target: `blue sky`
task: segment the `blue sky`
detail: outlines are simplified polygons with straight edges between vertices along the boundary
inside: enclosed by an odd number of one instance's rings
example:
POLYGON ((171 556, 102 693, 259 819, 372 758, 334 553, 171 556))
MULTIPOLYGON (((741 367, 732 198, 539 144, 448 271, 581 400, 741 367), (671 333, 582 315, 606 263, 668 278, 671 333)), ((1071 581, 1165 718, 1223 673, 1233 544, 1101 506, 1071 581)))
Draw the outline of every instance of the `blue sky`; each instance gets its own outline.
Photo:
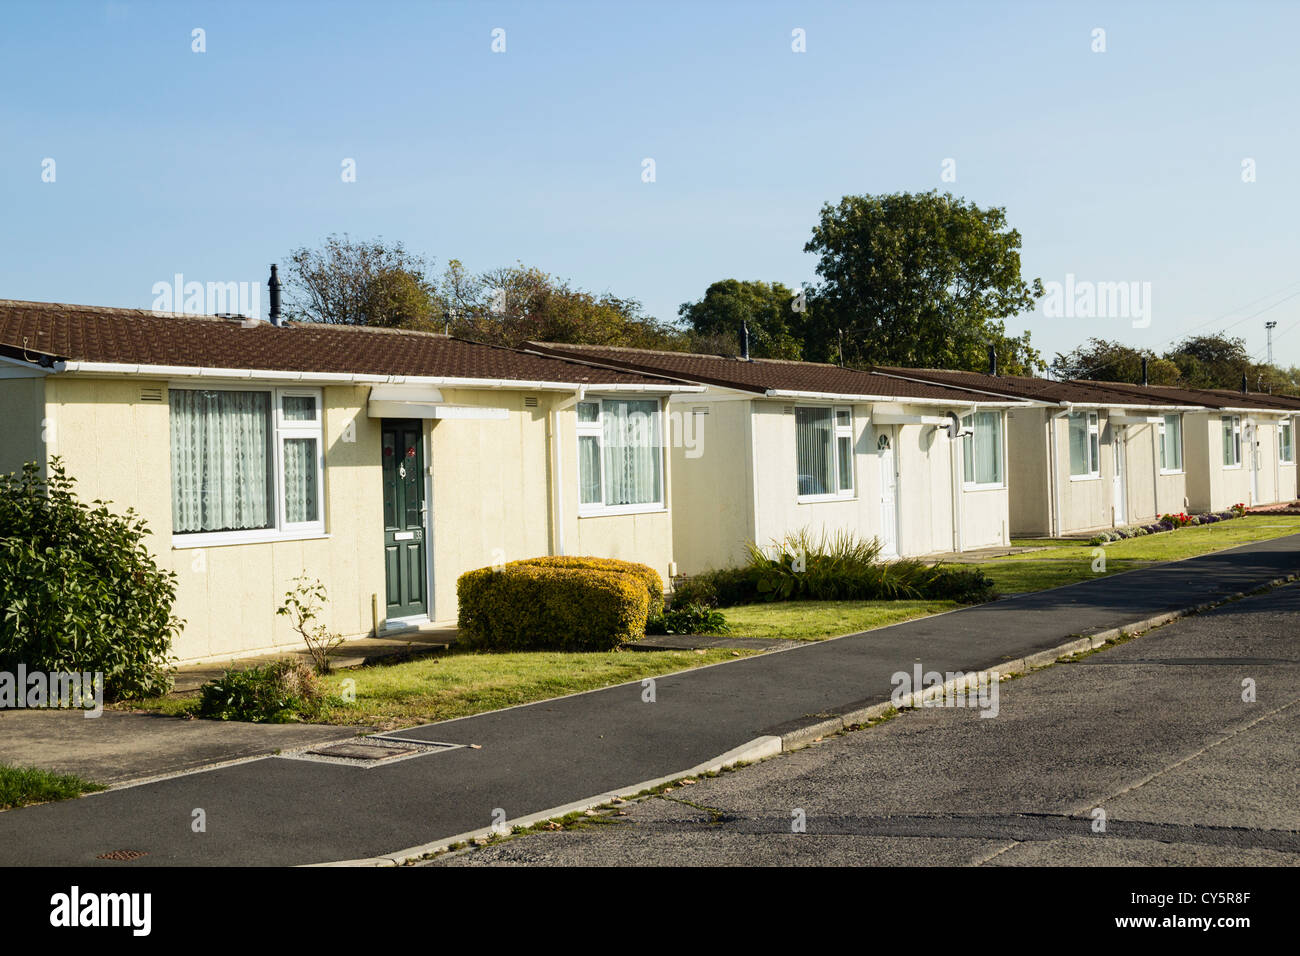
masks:
POLYGON ((6 3, 0 14, 0 297, 150 307, 157 281, 264 281, 268 264, 333 232, 398 239, 442 265, 455 256, 475 271, 523 260, 588 288, 637 298, 662 319, 722 277, 774 280, 793 286, 814 277, 815 258, 801 251, 822 204, 848 194, 945 188, 983 205, 1002 205, 1023 236, 1024 274, 1053 282, 1151 282, 1150 326, 1136 329, 1128 318, 1061 318, 1038 311, 1012 320, 1049 357, 1093 334, 1159 348, 1190 331, 1228 329, 1262 357, 1265 319, 1277 319, 1276 359, 1300 365, 1300 242, 1295 210, 1300 171, 1295 110, 1300 5, 1281 2, 1074 4, 994 3, 455 3, 6 3), (191 52, 191 30, 206 30, 206 53, 191 52), (341 182, 343 159, 356 159, 357 182, 341 182), (506 52, 493 54, 491 31, 506 30, 506 52), (656 182, 642 183, 642 159, 655 160, 656 182), (807 52, 791 51, 793 29, 805 30, 807 52), (56 182, 42 182, 43 159, 56 160, 56 182), (956 182, 941 182, 942 162, 956 160, 956 182), (1105 29, 1106 52, 1092 52, 1094 28, 1105 29), (1256 181, 1242 182, 1242 160, 1255 160, 1256 181))

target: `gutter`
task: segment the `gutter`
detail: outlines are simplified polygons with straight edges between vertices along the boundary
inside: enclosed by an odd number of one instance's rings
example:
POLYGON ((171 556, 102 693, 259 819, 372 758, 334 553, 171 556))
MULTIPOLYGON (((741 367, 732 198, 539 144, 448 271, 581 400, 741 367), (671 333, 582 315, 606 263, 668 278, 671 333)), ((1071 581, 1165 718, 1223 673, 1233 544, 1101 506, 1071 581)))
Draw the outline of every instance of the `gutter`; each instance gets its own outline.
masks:
POLYGON ((803 399, 829 401, 841 403, 889 403, 949 406, 960 408, 1004 407, 1030 404, 1024 400, 1010 399, 993 402, 972 402, 966 400, 861 394, 847 394, 779 389, 766 389, 763 393, 763 397, 783 399, 803 399))
POLYGON ((347 373, 170 366, 67 361, 54 363, 53 370, 58 373, 133 375, 170 378, 207 378, 282 381, 327 384, 369 385, 386 384, 405 384, 471 388, 555 391, 571 392, 575 389, 591 388, 612 392, 675 393, 703 392, 705 387, 685 384, 608 384, 531 380, 347 373))

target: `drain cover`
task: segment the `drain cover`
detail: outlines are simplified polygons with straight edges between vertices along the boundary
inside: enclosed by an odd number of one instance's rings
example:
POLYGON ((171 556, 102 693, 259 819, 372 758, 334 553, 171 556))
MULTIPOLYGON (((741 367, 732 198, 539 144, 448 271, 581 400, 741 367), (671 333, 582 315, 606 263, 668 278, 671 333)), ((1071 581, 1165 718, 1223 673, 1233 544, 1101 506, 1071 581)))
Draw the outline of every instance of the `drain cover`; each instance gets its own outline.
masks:
POLYGON ((417 753, 419 748, 394 746, 383 744, 365 744, 345 742, 331 745, 307 751, 308 754, 330 757, 370 761, 379 761, 392 759, 417 753))
POLYGON ((148 855, 146 851, 140 851, 125 849, 108 852, 97 856, 96 859, 118 861, 132 861, 148 855))

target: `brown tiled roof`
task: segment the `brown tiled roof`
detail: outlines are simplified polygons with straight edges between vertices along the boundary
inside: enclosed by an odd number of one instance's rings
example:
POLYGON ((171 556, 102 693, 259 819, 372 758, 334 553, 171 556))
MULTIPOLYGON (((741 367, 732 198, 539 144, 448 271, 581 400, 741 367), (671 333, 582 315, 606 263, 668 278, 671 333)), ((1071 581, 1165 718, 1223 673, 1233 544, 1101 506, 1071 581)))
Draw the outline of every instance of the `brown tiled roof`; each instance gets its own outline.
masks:
POLYGON ((244 329, 238 319, 0 299, 0 355, 35 362, 64 361, 228 369, 484 379, 602 385, 673 384, 664 378, 618 371, 430 333, 296 322, 279 328, 264 322, 244 329))
POLYGON ((761 394, 769 390, 908 399, 967 404, 979 401, 1000 402, 1001 396, 982 395, 940 384, 911 382, 874 373, 827 364, 773 359, 745 359, 715 355, 560 343, 530 342, 523 347, 548 355, 571 357, 646 373, 667 375, 685 380, 761 394))
POLYGON ((1300 401, 1272 396, 1262 393, 1242 393, 1238 391, 1219 389, 1200 389, 1161 385, 1142 385, 1123 383, 1105 383, 1115 390, 1128 394, 1143 396, 1150 395, 1167 404, 1198 405, 1213 409, 1230 408, 1255 408, 1263 410, 1273 410, 1300 407, 1300 401))
MULTIPOLYGON (((1167 405, 1180 403, 1167 397, 1122 389, 1110 383, 1073 380, 1060 381, 1026 376, 990 375, 983 373, 935 369, 913 369, 878 366, 876 370, 886 375, 899 376, 982 390, 1028 399, 1052 403, 1142 405, 1167 405)), ((1200 405, 1204 403, 1200 400, 1186 403, 1200 405)))
POLYGON ((1300 407, 1300 399, 1256 393, 1244 394, 1230 390, 1183 388, 1179 387, 1082 380, 1054 380, 1031 377, 1002 375, 996 376, 974 372, 933 369, 911 369, 879 366, 875 369, 883 374, 900 376, 1054 403, 1205 407, 1213 409, 1226 408, 1256 408, 1270 410, 1300 407))

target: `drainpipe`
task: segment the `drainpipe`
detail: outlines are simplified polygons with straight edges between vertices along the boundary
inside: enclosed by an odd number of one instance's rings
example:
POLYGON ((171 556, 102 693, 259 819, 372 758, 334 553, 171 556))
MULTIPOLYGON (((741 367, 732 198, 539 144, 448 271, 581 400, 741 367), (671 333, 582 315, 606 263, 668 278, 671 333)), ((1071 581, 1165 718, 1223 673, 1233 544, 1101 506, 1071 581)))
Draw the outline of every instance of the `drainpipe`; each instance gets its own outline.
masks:
POLYGON ((1159 506, 1160 446, 1159 448, 1161 426, 1151 422, 1153 455, 1152 459, 1153 469, 1153 500, 1154 516, 1157 520, 1161 513, 1159 506))
POLYGON ((559 556, 566 555, 564 533, 564 481, 563 477, 562 450, 560 439, 560 413, 574 407, 585 398, 585 387, 580 387, 574 395, 553 406, 548 417, 549 423, 548 443, 552 454, 554 533, 554 553, 559 556))
POLYGON ((1060 537, 1062 532, 1061 509, 1061 483, 1059 471, 1058 429, 1056 424, 1062 419, 1068 417, 1069 409, 1049 415, 1048 424, 1050 431, 1050 449, 1051 471, 1049 483, 1051 492, 1050 503, 1052 512, 1051 519, 1051 537, 1060 537))
POLYGON ((962 438, 958 437, 950 441, 951 451, 952 497, 953 533, 953 553, 959 553, 963 550, 961 497, 963 493, 961 465, 960 461, 962 438))

